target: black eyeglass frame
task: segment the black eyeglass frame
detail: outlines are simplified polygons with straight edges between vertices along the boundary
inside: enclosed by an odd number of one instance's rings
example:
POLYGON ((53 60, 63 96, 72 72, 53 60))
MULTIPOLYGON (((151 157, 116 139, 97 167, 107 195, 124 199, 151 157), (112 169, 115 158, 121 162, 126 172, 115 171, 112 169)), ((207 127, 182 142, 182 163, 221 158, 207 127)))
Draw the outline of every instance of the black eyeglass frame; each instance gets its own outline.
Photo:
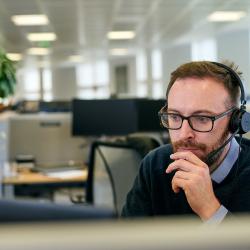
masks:
POLYGON ((222 113, 215 116, 202 115, 198 115, 184 116, 180 114, 175 113, 171 113, 163 111, 167 107, 165 104, 165 106, 161 108, 161 109, 158 113, 158 114, 160 121, 161 126, 171 130, 177 130, 181 128, 183 123, 183 120, 187 120, 189 125, 194 131, 207 133, 208 132, 212 131, 214 126, 214 122, 220 118, 221 118, 232 112, 237 109, 237 107, 233 107, 226 111, 222 113), (212 126, 210 130, 205 131, 201 131, 193 128, 191 121, 190 120, 189 121, 190 117, 203 117, 211 119, 212 122, 212 126), (162 117, 165 113, 165 115, 172 114, 174 114, 180 116, 182 120, 179 127, 177 128, 171 128, 164 126, 162 121, 162 117))

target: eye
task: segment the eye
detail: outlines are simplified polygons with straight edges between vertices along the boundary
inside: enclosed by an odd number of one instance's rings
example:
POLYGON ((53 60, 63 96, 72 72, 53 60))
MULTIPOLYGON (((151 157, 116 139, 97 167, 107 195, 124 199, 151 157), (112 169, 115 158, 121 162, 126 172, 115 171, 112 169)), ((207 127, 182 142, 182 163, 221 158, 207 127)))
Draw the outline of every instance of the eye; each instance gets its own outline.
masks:
POLYGON ((181 117, 177 114, 168 114, 168 119, 174 122, 179 122, 181 119, 181 117))
POLYGON ((193 121, 196 121, 194 122, 205 124, 210 122, 212 120, 210 118, 203 116, 194 116, 196 117, 192 117, 193 121))

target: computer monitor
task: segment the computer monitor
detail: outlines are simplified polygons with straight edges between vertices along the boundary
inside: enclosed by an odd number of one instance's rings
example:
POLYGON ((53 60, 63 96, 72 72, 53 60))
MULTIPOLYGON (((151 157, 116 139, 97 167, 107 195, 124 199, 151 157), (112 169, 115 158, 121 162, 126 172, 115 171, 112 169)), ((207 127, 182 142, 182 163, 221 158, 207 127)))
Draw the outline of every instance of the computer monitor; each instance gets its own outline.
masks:
POLYGON ((158 112, 165 103, 165 100, 131 99, 117 99, 95 100, 86 100, 74 99, 72 103, 72 115, 73 113, 72 122, 72 134, 75 136, 80 136, 121 135, 138 132, 147 132, 160 131, 161 129, 158 118, 158 112))
POLYGON ((161 108, 165 105, 166 101, 165 99, 154 100, 150 99, 140 99, 136 101, 137 108, 138 122, 138 131, 141 132, 158 132, 162 130, 164 129, 160 126, 160 124, 158 114, 161 108))
POLYGON ((0 222, 13 222, 44 221, 53 221, 76 220, 84 220, 105 219, 109 219, 114 218, 114 214, 112 210, 102 208, 98 208, 93 206, 87 205, 61 205, 53 203, 45 202, 30 201, 20 200, 8 200, 2 199, 0 202, 0 222))
POLYGON ((39 111, 42 112, 70 112, 71 110, 71 102, 69 101, 57 100, 59 101, 40 101, 39 106, 39 111))

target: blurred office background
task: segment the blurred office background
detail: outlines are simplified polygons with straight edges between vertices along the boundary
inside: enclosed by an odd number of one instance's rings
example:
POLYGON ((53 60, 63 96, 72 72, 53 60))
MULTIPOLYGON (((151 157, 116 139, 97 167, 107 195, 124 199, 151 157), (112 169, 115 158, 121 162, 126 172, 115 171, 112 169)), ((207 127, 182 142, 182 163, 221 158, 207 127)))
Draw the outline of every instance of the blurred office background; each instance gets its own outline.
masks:
POLYGON ((161 98, 165 96, 165 91, 171 71, 180 64, 187 61, 204 59, 221 61, 226 59, 235 61, 244 73, 244 77, 247 88, 250 78, 249 14, 250 0, 213 0, 207 1, 197 0, 73 0, 0 0, 0 46, 5 49, 11 59, 17 60, 17 71, 18 82, 15 99, 35 100, 39 99, 48 101, 55 100, 69 100, 75 97, 86 99, 99 98, 108 98, 112 96, 161 98), (26 20, 18 19, 17 15, 40 15, 41 20, 37 19, 26 20))
MULTIPOLYGON (((5 178, 5 174, 14 175, 5 165, 11 162, 27 164, 32 167, 57 166, 66 165, 78 167, 79 163, 95 165, 95 160, 90 158, 97 153, 91 151, 92 142, 99 139, 101 133, 100 129, 95 133, 86 134, 88 130, 77 132, 73 123, 78 124, 77 128, 86 128, 87 124, 82 124, 80 119, 91 120, 90 116, 96 116, 91 129, 95 129, 94 125, 103 125, 108 119, 113 125, 114 120, 124 122, 122 119, 118 118, 119 112, 111 114, 99 120, 90 106, 83 115, 84 108, 78 107, 78 116, 72 112, 73 99, 84 101, 108 100, 129 100, 134 103, 138 100, 158 101, 164 103, 165 93, 170 74, 177 66, 190 60, 234 61, 243 73, 246 91, 249 95, 250 67, 250 0, 70 0, 0 0, 0 46, 16 64, 17 87, 14 95, 9 101, 17 110, 9 116, 6 111, 0 114, 0 128, 1 176, 4 187, 0 190, 2 195, 8 197, 26 193, 18 187, 28 183, 5 178)), ((149 127, 134 126, 131 130, 120 130, 124 137, 131 132, 155 130, 155 125, 149 126, 148 108, 141 103, 135 106, 144 114, 141 118, 149 127)), ((126 153, 127 157, 133 157, 136 166, 146 150, 140 146, 139 156, 126 153)), ((30 188, 32 196, 38 196, 37 183, 30 188)), ((149 149, 165 142, 157 140, 150 143, 149 149)), ((112 125, 105 124, 109 135, 118 133, 111 130, 112 125)), ((122 170, 121 163, 128 161, 123 159, 115 159, 122 170)), ((131 137, 128 146, 118 144, 118 148, 131 146, 131 137)), ((98 161, 104 163, 103 156, 99 154, 98 161)), ((98 143, 93 145, 113 147, 116 145, 103 145, 98 143)), ((160 105, 153 112, 156 118, 160 105)), ((137 171, 135 171, 129 181, 130 185, 137 171)), ((162 136, 162 131, 157 131, 159 140, 162 136)), ((93 191, 89 196, 89 200, 93 202, 93 191)), ((131 118, 128 111, 126 120, 131 118)), ((119 151, 121 158, 126 155, 119 151)), ((106 109, 102 106, 102 113, 106 109)))

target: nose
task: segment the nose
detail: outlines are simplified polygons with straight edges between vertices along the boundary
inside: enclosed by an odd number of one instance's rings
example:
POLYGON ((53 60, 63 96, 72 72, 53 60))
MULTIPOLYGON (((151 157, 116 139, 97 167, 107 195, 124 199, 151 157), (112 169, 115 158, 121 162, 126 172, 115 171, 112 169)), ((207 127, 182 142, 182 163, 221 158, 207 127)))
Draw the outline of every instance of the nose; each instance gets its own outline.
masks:
POLYGON ((188 122, 188 120, 183 120, 182 126, 179 131, 179 137, 181 140, 185 140, 194 138, 195 132, 190 126, 188 122))

